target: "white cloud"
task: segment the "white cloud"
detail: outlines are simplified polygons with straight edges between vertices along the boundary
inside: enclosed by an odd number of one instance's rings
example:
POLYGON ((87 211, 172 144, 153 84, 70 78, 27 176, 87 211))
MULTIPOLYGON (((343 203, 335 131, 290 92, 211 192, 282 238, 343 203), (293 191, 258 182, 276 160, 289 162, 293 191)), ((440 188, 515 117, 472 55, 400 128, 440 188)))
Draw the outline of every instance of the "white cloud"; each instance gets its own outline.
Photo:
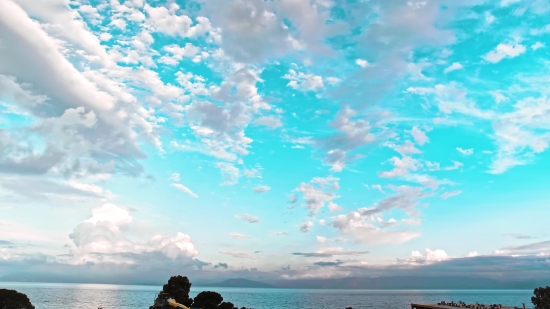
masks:
POLYGON ((463 167, 463 163, 457 161, 453 161, 453 165, 451 166, 444 167, 443 170, 455 170, 461 168, 459 167, 463 167))
POLYGON ((544 44, 540 42, 537 42, 533 44, 532 43, 531 47, 533 50, 537 50, 545 47, 545 44, 544 44))
POLYGON ((504 95, 499 91, 490 91, 490 93, 493 97, 496 103, 499 104, 503 102, 509 101, 509 98, 504 95))
POLYGON ((369 62, 363 59, 356 59, 355 63, 359 66, 363 68, 364 68, 370 65, 369 62))
POLYGON ((411 171, 416 171, 419 169, 420 165, 419 161, 408 156, 403 156, 402 158, 396 157, 392 157, 389 161, 394 165, 394 169, 390 171, 382 172, 379 173, 379 176, 385 178, 391 178, 403 176, 407 175, 411 171))
POLYGON ((163 49, 170 55, 165 55, 160 58, 158 62, 170 65, 175 65, 185 57, 188 58, 192 58, 196 56, 200 52, 199 48, 190 43, 186 43, 184 47, 174 44, 166 46, 163 49))
POLYGON ((195 193, 185 186, 181 184, 177 183, 172 183, 171 186, 181 191, 186 193, 191 196, 195 198, 198 198, 198 194, 197 196, 195 193))
POLYGON ((343 208, 335 203, 331 201, 327 205, 331 213, 339 212, 343 210, 343 208))
POLYGON ((504 7, 512 4, 520 2, 522 0, 501 0, 500 3, 500 5, 504 7))
POLYGON ((454 190, 456 191, 452 191, 446 192, 440 195, 440 197, 444 199, 448 199, 450 197, 455 196, 461 194, 461 191, 459 190, 454 190))
POLYGON ((109 33, 101 33, 99 37, 101 41, 109 41, 112 37, 113 36, 109 33))
POLYGON ((313 225, 313 222, 311 221, 302 221, 300 225, 300 231, 303 233, 308 233, 313 225))
POLYGON ((457 146, 456 150, 464 155, 467 155, 468 156, 473 154, 474 153, 474 149, 465 149, 458 147, 457 146))
POLYGON ((446 74, 453 71, 460 70, 464 68, 460 63, 456 62, 454 62, 448 67, 444 69, 444 73, 446 74))
POLYGON ((180 233, 171 238, 164 235, 155 235, 145 244, 132 241, 127 238, 123 232, 129 224, 133 221, 128 209, 111 204, 106 204, 92 210, 92 217, 80 223, 69 236, 73 241, 76 246, 68 262, 72 264, 83 264, 92 262, 99 263, 104 263, 133 264, 138 257, 149 252, 157 251, 162 252, 168 259, 175 259, 181 256, 186 257, 196 257, 198 254, 188 235, 180 233), (123 258, 117 254, 133 254, 123 258))
POLYGON ((435 250, 426 249, 426 253, 424 255, 417 251, 413 251, 410 256, 406 261, 407 264, 418 265, 430 264, 447 260, 451 259, 444 250, 439 249, 435 250))
POLYGON ((233 238, 242 239, 251 238, 251 237, 246 235, 234 232, 229 234, 228 235, 228 236, 233 238))
POLYGON ((254 169, 245 169, 244 171, 244 175, 248 178, 262 178, 261 175, 261 171, 258 169, 252 168, 254 169))
POLYGON ((246 214, 242 215, 236 215, 235 218, 246 221, 250 223, 259 223, 260 221, 261 220, 257 217, 249 214, 246 214))
POLYGON ((218 250, 219 253, 229 255, 235 258, 248 259, 262 259, 262 257, 257 256, 244 252, 232 250, 218 250))
POLYGON ((490 12, 486 11, 488 12, 485 12, 485 22, 488 24, 492 24, 496 19, 494 15, 490 12))
POLYGON ((271 190, 272 189, 268 186, 264 185, 259 185, 261 186, 257 186, 253 188, 253 191, 256 193, 265 193, 271 190))
POLYGON ((491 51, 484 56, 484 59, 492 63, 497 63, 506 58, 514 58, 524 53, 526 50, 525 46, 516 43, 510 44, 501 43, 492 51, 491 51))
POLYGON ((309 216, 315 216, 321 208, 334 199, 338 197, 334 192, 339 189, 338 178, 330 177, 323 178, 317 177, 312 179, 309 183, 302 183, 294 190, 300 192, 302 196, 305 201, 305 206, 309 211, 309 216))
POLYGON ((282 126, 282 123, 280 119, 276 117, 272 116, 264 116, 266 117, 262 117, 255 119, 253 123, 257 125, 261 125, 270 128, 277 128, 282 126))
POLYGON ((170 180, 171 180, 175 182, 179 182, 180 180, 180 174, 178 173, 174 173, 172 174, 171 175, 170 180))
POLYGON ((316 91, 324 87, 323 77, 310 74, 306 74, 301 72, 297 72, 292 69, 282 77, 291 81, 286 85, 296 90, 307 91, 316 91))
POLYGON ((326 237, 318 236, 316 236, 316 239, 319 244, 324 244, 326 241, 327 240, 326 237))
POLYGON ((421 146, 430 141, 429 140, 429 139, 425 133, 426 132, 424 132, 417 127, 419 126, 414 126, 411 131, 411 135, 412 135, 416 143, 420 145, 421 146))
POLYGON ((168 8, 163 6, 159 7, 151 7, 148 3, 143 7, 147 15, 147 22, 151 24, 156 31, 172 36, 178 35, 181 37, 194 37, 202 35, 213 29, 208 18, 200 16, 196 18, 197 23, 193 26, 193 21, 187 15, 177 15, 176 12, 180 8, 176 3, 171 3, 168 8))
POLYGON ((238 180, 240 176, 240 172, 239 169, 232 164, 224 162, 220 162, 216 164, 219 167, 222 174, 224 180, 221 185, 225 186, 226 185, 233 185, 238 183, 238 180))

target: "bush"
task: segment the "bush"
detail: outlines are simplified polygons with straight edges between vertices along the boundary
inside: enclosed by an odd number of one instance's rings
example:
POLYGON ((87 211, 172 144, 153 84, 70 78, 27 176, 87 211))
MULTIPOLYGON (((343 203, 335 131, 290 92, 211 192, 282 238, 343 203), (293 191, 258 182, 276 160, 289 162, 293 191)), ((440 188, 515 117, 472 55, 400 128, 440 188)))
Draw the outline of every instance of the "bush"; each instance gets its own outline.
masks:
POLYGON ((218 307, 217 309, 238 309, 233 303, 229 302, 222 302, 218 307))
POLYGON ((188 278, 184 276, 174 276, 169 279, 168 283, 163 286, 163 292, 169 293, 173 297, 175 301, 188 307, 194 302, 189 296, 189 292, 191 287, 191 284, 188 278))
POLYGON ((219 293, 211 291, 204 291, 202 292, 201 292, 195 297, 193 302, 193 306, 196 307, 204 309, 216 309, 220 304, 223 300, 223 298, 219 293))
POLYGON ((534 295, 531 299, 532 303, 535 305, 535 309, 550 309, 550 286, 548 286, 544 288, 542 287, 536 288, 534 291, 534 295))
POLYGON ((31 303, 27 295, 18 292, 14 290, 0 289, 0 309, 36 309, 31 303))

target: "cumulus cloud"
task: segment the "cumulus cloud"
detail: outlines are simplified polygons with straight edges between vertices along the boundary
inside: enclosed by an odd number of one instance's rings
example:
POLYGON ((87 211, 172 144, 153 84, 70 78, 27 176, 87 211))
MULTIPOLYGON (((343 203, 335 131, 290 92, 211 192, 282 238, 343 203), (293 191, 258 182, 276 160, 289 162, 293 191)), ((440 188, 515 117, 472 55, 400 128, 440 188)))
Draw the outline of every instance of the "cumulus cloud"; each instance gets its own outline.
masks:
POLYGON ((259 223, 260 221, 261 220, 257 217, 249 214, 246 214, 242 215, 236 215, 235 218, 246 221, 250 223, 259 223))
POLYGON ((195 198, 198 198, 198 195, 185 186, 181 184, 177 183, 172 183, 171 186, 181 191, 186 193, 191 196, 195 198))
POLYGON ((303 233, 308 233, 313 225, 313 222, 311 221, 302 221, 300 225, 300 231, 303 233))
POLYGON ((308 183, 303 182, 294 190, 301 194, 305 202, 303 206, 309 210, 309 216, 315 216, 321 208, 334 199, 338 197, 335 192, 335 191, 339 189, 338 178, 330 177, 320 178, 322 177, 315 177, 308 183))
POLYGON ((460 70, 464 68, 460 63, 456 62, 455 62, 448 67, 444 69, 444 73, 446 74, 450 72, 460 70))
POLYGON ((418 128, 418 126, 414 126, 411 131, 411 135, 412 135, 416 143, 420 145, 421 146, 430 141, 429 140, 429 139, 425 133, 425 132, 418 128))
POLYGON ((484 56, 484 59, 492 63, 497 63, 506 58, 514 58, 524 53, 525 53, 526 49, 523 45, 515 43, 509 44, 501 43, 492 51, 491 51, 484 56))
POLYGON ((297 72, 291 69, 288 73, 282 77, 289 80, 288 86, 292 88, 297 90, 308 91, 316 91, 324 87, 323 77, 310 74, 306 74, 301 72, 297 72))
POLYGON ((457 146, 456 150, 464 155, 472 155, 474 151, 474 149, 465 149, 458 147, 457 146))

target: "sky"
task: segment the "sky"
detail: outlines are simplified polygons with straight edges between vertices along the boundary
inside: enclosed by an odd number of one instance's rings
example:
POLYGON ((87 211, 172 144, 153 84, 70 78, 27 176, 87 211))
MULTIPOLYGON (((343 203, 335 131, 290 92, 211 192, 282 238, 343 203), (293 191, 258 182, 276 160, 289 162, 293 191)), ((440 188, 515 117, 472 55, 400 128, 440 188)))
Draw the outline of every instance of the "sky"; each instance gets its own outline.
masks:
POLYGON ((84 280, 133 282, 180 274, 199 279, 232 278, 289 279, 394 276, 478 276, 486 278, 528 280, 550 278, 550 238, 548 227, 550 192, 550 100, 549 75, 550 3, 544 0, 230 0, 187 1, 127 0, 0 0, 0 278, 14 280, 25 277, 43 280, 84 280))

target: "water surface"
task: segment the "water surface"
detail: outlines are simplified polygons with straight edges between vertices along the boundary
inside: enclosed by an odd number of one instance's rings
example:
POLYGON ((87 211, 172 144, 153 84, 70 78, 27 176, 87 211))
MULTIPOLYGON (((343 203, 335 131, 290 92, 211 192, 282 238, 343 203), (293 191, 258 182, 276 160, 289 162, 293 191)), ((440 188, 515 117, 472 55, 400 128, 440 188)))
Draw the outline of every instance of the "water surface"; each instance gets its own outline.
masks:
MULTIPOLYGON (((223 288, 193 287, 190 294, 192 298, 202 290, 212 290, 221 294, 225 301, 230 301, 240 307, 244 306, 259 309, 340 309, 350 306, 356 309, 368 308, 391 309, 401 309, 410 308, 410 303, 436 303, 442 301, 463 301, 467 303, 500 303, 507 306, 516 306, 521 307, 523 302, 528 307, 532 307, 530 301, 533 291, 529 290, 319 290, 303 289, 223 288)), ((36 309, 94 309, 101 306, 105 309, 148 309, 153 302, 155 295, 162 287, 158 286, 86 284, 36 283, 12 283, 0 282, 0 288, 14 289, 28 295, 36 309)))

